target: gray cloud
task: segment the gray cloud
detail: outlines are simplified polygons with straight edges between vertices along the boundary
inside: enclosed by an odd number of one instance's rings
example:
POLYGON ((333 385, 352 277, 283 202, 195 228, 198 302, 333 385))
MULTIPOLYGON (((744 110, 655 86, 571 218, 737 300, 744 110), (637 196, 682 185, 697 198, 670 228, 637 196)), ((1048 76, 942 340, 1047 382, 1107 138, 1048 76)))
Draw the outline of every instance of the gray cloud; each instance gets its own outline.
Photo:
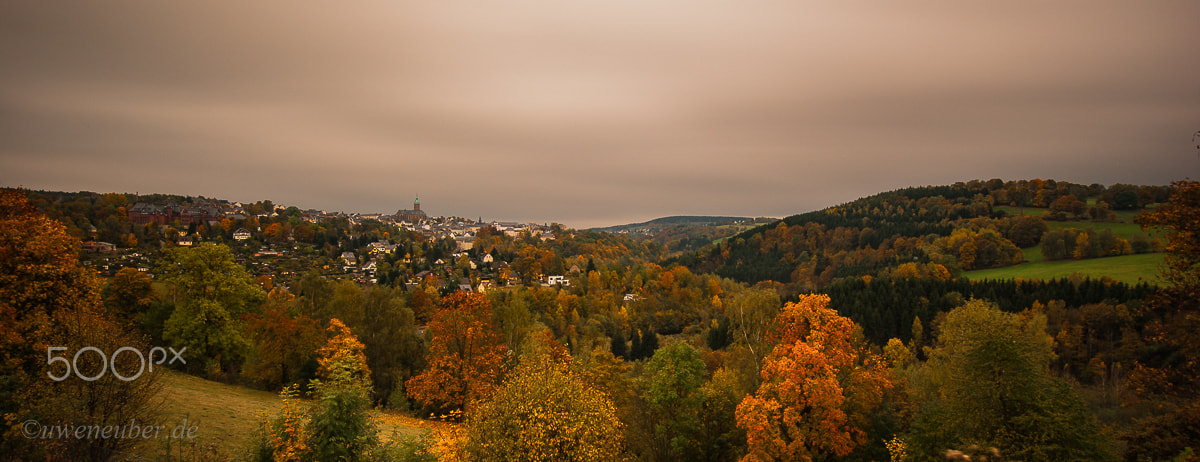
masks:
POLYGON ((998 4, 951 2, 774 2, 657 1, 561 2, 533 0, 477 4, 470 2, 245 3, 223 0, 208 2, 4 2, 0 12, 0 184, 45 189, 182 193, 352 211, 390 211, 407 206, 415 193, 432 213, 593 226, 635 221, 673 214, 787 215, 898 187, 982 178, 1050 177, 1081 182, 1161 184, 1196 173, 1200 163, 1188 143, 1200 125, 1200 62, 1192 58, 1200 33, 1193 23, 1200 10, 1196 2, 1009 2, 998 4))

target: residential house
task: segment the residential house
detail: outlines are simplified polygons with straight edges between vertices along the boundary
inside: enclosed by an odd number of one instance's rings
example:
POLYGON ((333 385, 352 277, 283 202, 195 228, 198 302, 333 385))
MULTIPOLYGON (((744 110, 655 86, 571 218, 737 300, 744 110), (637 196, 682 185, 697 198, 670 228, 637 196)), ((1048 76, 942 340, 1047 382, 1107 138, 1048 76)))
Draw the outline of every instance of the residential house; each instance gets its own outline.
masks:
POLYGON ((172 202, 163 207, 143 202, 138 202, 127 210, 128 219, 134 224, 141 225, 151 224, 166 225, 178 221, 184 226, 209 222, 218 221, 224 216, 220 209, 216 207, 195 207, 181 206, 172 202))
POLYGON ((397 245, 391 244, 384 240, 380 240, 369 244, 369 252, 374 253, 390 253, 394 251, 397 247, 397 245))
POLYGON ((82 250, 89 253, 107 253, 115 251, 116 248, 114 244, 105 242, 91 241, 82 243, 82 250))

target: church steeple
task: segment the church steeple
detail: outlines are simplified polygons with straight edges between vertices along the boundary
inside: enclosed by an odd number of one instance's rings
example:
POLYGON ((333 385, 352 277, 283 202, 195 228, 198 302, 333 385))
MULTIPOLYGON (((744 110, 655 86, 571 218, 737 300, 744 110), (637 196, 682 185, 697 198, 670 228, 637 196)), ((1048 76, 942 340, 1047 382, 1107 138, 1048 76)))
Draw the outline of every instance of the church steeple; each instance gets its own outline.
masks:
POLYGON ((414 202, 414 210, 418 211, 421 210, 420 206, 419 195, 415 197, 414 202))

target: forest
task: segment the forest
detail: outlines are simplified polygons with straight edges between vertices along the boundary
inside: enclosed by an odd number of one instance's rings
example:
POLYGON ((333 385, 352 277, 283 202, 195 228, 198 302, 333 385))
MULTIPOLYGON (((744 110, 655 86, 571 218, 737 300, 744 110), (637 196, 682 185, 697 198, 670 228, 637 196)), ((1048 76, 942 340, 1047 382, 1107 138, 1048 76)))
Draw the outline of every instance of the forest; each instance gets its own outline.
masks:
POLYGON ((472 248, 454 257, 453 242, 431 240, 380 222, 304 222, 297 211, 263 219, 250 243, 237 243, 229 233, 246 222, 187 230, 203 238, 195 246, 160 245, 166 227, 132 225, 119 211, 129 200, 117 195, 52 195, 14 190, 0 190, 0 413, 6 421, 0 452, 23 460, 124 460, 139 450, 134 439, 30 439, 20 434, 26 421, 97 425, 158 419, 153 403, 163 389, 163 367, 127 381, 103 372, 139 370, 134 356, 110 354, 118 349, 186 348, 186 361, 169 372, 278 393, 281 406, 242 444, 191 456, 192 460, 363 461, 586 460, 666 461, 1197 460, 1200 435, 1200 182, 1180 181, 1169 186, 1081 185, 1051 180, 976 180, 952 185, 906 188, 791 217, 700 246, 645 239, 553 226, 554 240, 479 229, 472 248), (1019 265, 1031 250, 1055 261, 1160 252, 1165 258, 1161 283, 1129 284, 1106 278, 967 280, 964 271, 1019 265), (81 257, 81 241, 93 226, 128 250, 153 255, 147 272, 128 267, 102 276, 81 257), (328 268, 345 251, 366 257, 377 240, 397 246, 380 261, 374 282, 363 282, 328 268), (375 409, 439 423, 416 437, 391 437, 369 415, 375 409), (265 268, 248 256, 272 243, 292 255, 265 268), (52 380, 63 372, 49 352, 61 346, 75 374, 96 380, 52 380), (1106 225, 1129 219, 1156 234, 1114 234, 1106 225), (74 353, 89 347, 110 353, 109 363, 74 353), (542 283, 551 274, 564 274, 566 284, 542 283))

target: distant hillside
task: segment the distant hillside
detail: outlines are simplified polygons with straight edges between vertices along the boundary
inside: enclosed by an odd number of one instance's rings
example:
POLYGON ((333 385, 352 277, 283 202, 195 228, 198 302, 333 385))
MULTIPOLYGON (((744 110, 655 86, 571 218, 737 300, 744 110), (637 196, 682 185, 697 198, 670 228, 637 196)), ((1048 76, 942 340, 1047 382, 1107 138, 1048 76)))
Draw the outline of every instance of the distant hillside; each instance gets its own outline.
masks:
MULTIPOLYGON (((743 231, 724 241, 681 256, 678 261, 696 272, 710 272, 748 283, 772 281, 790 285, 796 290, 816 290, 842 278, 865 276, 887 276, 899 271, 905 274, 934 272, 956 277, 964 271, 1009 266, 1025 261, 1020 249, 1038 246, 1044 233, 1064 222, 1118 223, 1147 205, 1165 201, 1171 191, 1168 186, 1085 185, 1049 180, 994 181, 973 180, 952 185, 914 187, 881 193, 818 211, 794 215, 777 222, 743 231), (1037 216, 1024 216, 1027 209, 1037 216)), ((1093 236, 1092 248, 1078 252, 1088 257, 1150 251, 1144 244, 1106 234, 1093 236)))
POLYGON ((736 234, 763 224, 778 221, 774 218, 761 218, 713 216, 673 216, 655 219, 646 222, 593 229, 597 231, 626 235, 634 240, 655 242, 663 246, 671 253, 691 252, 720 241, 736 234))
POLYGON ((597 231, 616 233, 632 233, 651 234, 659 230, 680 225, 689 226, 731 223, 749 221, 753 221, 755 218, 743 217, 715 216, 670 216, 658 218, 645 222, 597 228, 591 228, 597 231))

